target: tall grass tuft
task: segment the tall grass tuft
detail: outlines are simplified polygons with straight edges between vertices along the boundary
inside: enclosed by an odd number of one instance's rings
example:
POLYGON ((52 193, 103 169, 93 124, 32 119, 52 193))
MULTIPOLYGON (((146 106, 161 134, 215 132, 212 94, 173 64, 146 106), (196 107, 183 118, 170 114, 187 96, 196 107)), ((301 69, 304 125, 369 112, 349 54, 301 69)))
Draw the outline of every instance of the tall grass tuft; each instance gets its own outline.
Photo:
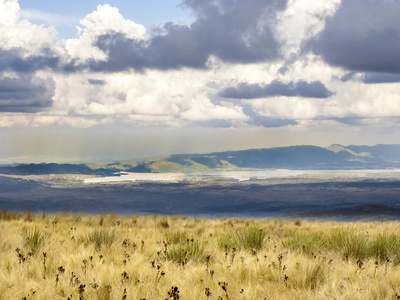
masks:
POLYGON ((237 232, 237 237, 238 241, 245 249, 249 250, 254 249, 258 250, 262 249, 263 243, 266 233, 264 230, 257 227, 246 227, 244 230, 237 232))
POLYGON ((167 221, 169 220, 161 220, 158 224, 159 227, 162 228, 169 228, 170 226, 169 222, 167 221))
POLYGON ((314 264, 316 265, 310 265, 305 268, 300 275, 299 273, 298 276, 300 280, 301 278, 301 287, 307 289, 311 290, 315 290, 321 285, 325 282, 325 273, 324 268, 323 266, 319 264, 314 264))
POLYGON ((0 211, 0 220, 9 221, 13 220, 17 220, 20 219, 20 213, 15 212, 11 212, 3 209, 3 210, 0 211))
POLYGON ((290 285, 298 289, 316 290, 320 286, 326 281, 325 267, 320 264, 308 264, 300 268, 294 273, 290 274, 289 278, 290 285))
POLYGON ((253 250, 261 250, 263 246, 263 242, 266 235, 266 231, 255 226, 253 227, 247 227, 243 229, 238 230, 232 235, 226 235, 222 236, 219 240, 219 247, 227 251, 228 250, 234 248, 238 249, 253 250))
POLYGON ((39 248, 44 244, 45 238, 44 234, 38 229, 35 226, 32 230, 27 229, 23 230, 22 235, 24 247, 31 249, 33 253, 36 253, 39 248))
POLYGON ((100 228, 94 230, 90 233, 83 237, 81 240, 85 245, 86 246, 90 244, 93 244, 96 250, 99 251, 104 247, 105 247, 109 248, 116 240, 116 235, 114 231, 104 228, 100 228))
POLYGON ((238 243, 234 236, 230 235, 224 235, 218 239, 218 246, 225 251, 228 251, 232 249, 233 248, 239 248, 238 245, 238 243))
POLYGON ((366 234, 360 233, 348 228, 341 229, 332 231, 324 234, 320 233, 299 233, 294 236, 287 239, 282 242, 282 246, 293 251, 297 250, 307 255, 314 255, 319 252, 326 251, 340 253, 343 259, 360 259, 373 258, 382 262, 386 261, 389 257, 395 265, 400 264, 400 236, 396 234, 380 234, 374 237, 370 237, 366 234))
POLYGON ((380 234, 373 240, 371 242, 369 246, 369 256, 373 257, 381 261, 385 261, 389 256, 395 265, 400 264, 400 236, 393 234, 380 234))
POLYGON ((368 240, 367 236, 363 234, 357 233, 353 229, 347 228, 349 229, 343 229, 337 230, 333 232, 328 236, 327 241, 327 247, 340 253, 341 253, 343 258, 365 259, 368 255, 368 240))
POLYGON ((110 285, 105 285, 100 287, 100 292, 98 300, 99 299, 108 300, 113 299, 111 298, 112 286, 110 285))
POLYGON ((299 233, 294 236, 287 239, 282 242, 282 246, 289 249, 293 251, 298 250, 306 255, 311 256, 320 251, 326 247, 326 243, 321 235, 316 233, 299 233))
POLYGON ((205 251, 206 242, 201 241, 191 239, 193 240, 188 240, 184 243, 181 243, 171 247, 166 251, 166 259, 180 264, 185 263, 189 261, 199 262, 205 260, 205 256, 204 249, 205 251))
POLYGON ((317 287, 325 281, 324 269, 323 269, 321 265, 313 265, 306 273, 306 286, 310 289, 315 290, 313 289, 317 289, 317 287))
POLYGON ((170 244, 177 244, 185 242, 188 240, 188 236, 186 232, 184 231, 168 231, 165 235, 167 243, 170 244))
POLYGON ((188 260, 188 253, 185 247, 179 246, 178 247, 174 247, 170 249, 166 252, 166 260, 172 261, 177 263, 179 264, 186 263, 188 260))

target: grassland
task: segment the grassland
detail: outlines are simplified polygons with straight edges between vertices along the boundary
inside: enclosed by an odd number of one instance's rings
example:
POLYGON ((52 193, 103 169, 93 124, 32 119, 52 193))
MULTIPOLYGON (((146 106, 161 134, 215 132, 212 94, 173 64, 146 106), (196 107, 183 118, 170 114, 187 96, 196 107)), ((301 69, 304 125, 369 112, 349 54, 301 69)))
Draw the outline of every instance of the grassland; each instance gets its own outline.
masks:
POLYGON ((134 216, 67 214, 37 215, 30 213, 14 213, 3 211, 0 216, 0 299, 196 299, 399 299, 400 292, 400 224, 396 222, 380 223, 316 223, 299 221, 295 222, 257 219, 201 219, 166 216, 134 216))

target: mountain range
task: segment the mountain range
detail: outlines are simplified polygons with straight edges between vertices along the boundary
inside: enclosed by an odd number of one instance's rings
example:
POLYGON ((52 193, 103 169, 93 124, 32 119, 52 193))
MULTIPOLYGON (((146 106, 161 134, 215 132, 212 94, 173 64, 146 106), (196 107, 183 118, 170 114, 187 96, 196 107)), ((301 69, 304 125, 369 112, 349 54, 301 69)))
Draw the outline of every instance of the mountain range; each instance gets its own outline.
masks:
POLYGON ((177 154, 162 158, 133 161, 126 161, 103 164, 57 164, 53 163, 0 165, 0 174, 24 175, 63 174, 79 174, 109 176, 119 171, 132 172, 192 172, 225 171, 251 169, 294 169, 301 170, 305 169, 320 170, 380 169, 393 168, 400 168, 400 144, 389 145, 381 144, 373 146, 358 146, 354 145, 346 146, 334 144, 328 147, 308 146, 307 145, 233 151, 217 152, 205 154, 177 154))

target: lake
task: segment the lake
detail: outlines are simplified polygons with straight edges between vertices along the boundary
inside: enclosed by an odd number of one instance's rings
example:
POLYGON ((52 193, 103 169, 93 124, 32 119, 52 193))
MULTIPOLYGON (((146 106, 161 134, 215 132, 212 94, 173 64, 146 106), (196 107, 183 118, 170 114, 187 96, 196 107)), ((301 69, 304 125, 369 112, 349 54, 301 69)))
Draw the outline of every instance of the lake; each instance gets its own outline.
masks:
POLYGON ((133 182, 140 181, 161 181, 176 181, 188 179, 224 178, 228 179, 232 179, 240 181, 247 181, 251 179, 256 179, 260 180, 264 179, 288 177, 312 175, 326 175, 349 176, 353 175, 358 176, 362 175, 366 177, 386 177, 392 175, 397 178, 400 174, 400 169, 379 169, 357 170, 298 170, 277 169, 273 170, 259 170, 237 171, 214 172, 200 173, 132 173, 124 172, 116 173, 116 176, 102 177, 88 178, 83 181, 87 184, 113 182, 129 181, 133 182))

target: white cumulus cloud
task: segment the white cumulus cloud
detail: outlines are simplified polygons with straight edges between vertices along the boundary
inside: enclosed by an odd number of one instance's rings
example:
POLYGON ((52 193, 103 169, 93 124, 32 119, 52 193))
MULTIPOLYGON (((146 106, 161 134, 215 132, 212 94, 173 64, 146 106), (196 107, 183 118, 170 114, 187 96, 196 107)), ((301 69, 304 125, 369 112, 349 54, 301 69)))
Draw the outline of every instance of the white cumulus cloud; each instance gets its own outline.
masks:
POLYGON ((127 38, 140 40, 145 38, 146 31, 145 27, 130 20, 125 19, 116 7, 112 7, 108 4, 97 6, 97 10, 90 14, 89 14, 79 22, 83 27, 78 27, 79 38, 73 39, 69 39, 65 41, 60 41, 59 46, 59 50, 64 53, 68 59, 78 59, 79 62, 83 62, 88 59, 101 60, 105 60, 108 56, 96 46, 96 42, 100 36, 112 33, 113 34, 118 33, 122 34, 127 38))
POLYGON ((20 20, 20 7, 17 0, 0 0, 0 49, 8 50, 16 48, 25 55, 34 55, 40 53, 43 49, 51 47, 53 41, 57 34, 57 32, 53 26, 47 27, 35 25, 26 20, 20 20))

